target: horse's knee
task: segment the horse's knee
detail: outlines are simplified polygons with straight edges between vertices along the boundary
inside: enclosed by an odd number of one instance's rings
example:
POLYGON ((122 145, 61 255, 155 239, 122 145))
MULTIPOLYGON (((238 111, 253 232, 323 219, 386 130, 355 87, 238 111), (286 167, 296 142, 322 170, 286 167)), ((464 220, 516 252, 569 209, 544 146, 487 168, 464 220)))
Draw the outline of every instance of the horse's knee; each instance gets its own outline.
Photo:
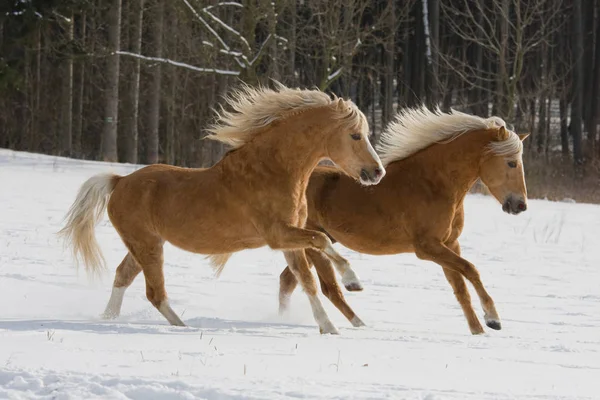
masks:
POLYGON ((118 267, 115 274, 114 285, 116 287, 126 287, 130 286, 133 281, 142 270, 140 266, 138 265, 129 253, 118 267))
POLYGON ((328 298, 330 298, 330 295, 331 293, 328 286, 321 280, 320 283, 321 290, 324 296, 328 298))
POLYGON ((293 292, 298 282, 296 278, 292 272, 289 267, 286 267, 280 275, 280 297, 288 296, 293 292))
POLYGON ((146 290, 146 296, 149 301, 157 308, 159 307, 164 300, 166 300, 166 291, 162 288, 155 288, 149 285, 147 285, 146 290))
POLYGON ((280 284, 285 286, 289 286, 291 284, 296 282, 296 278, 289 267, 287 265, 286 267, 282 272, 280 275, 280 284))
POLYGON ((319 249, 320 251, 324 251, 329 248, 332 248, 333 243, 332 242, 327 235, 324 234, 320 232, 316 232, 312 238, 311 242, 313 248, 319 249))
POLYGON ((416 257, 422 260, 435 261, 436 256, 439 251, 439 245, 434 244, 426 241, 420 241, 414 244, 414 253, 416 257))

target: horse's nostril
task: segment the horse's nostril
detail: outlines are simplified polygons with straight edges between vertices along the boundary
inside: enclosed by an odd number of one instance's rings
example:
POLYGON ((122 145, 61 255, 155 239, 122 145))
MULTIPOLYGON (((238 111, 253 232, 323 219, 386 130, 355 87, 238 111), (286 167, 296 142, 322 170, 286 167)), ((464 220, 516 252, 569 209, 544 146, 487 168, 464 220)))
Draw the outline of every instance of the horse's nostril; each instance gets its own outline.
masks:
POLYGON ((382 170, 379 168, 375 168, 374 173, 375 177, 380 177, 382 174, 382 170))
POLYGON ((519 202, 518 207, 519 210, 521 211, 525 211, 527 208, 526 204, 523 202, 519 202))
POLYGON ((366 169, 361 169, 360 176, 363 181, 368 181, 369 179, 369 175, 366 169))

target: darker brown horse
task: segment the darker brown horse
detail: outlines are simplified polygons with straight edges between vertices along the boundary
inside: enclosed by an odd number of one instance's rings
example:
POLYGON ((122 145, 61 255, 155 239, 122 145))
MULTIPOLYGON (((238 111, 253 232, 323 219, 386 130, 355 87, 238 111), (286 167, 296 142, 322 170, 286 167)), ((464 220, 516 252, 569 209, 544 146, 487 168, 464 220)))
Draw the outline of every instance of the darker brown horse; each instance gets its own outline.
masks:
MULTIPOLYGON (((256 89, 246 86, 232 93, 226 101, 233 111, 221 110, 217 124, 212 126, 210 139, 218 140, 234 147, 220 162, 208 169, 189 169, 163 165, 150 165, 126 176, 107 174, 92 177, 83 184, 67 216, 67 223, 60 233, 73 245, 75 258, 81 256, 89 271, 98 271, 104 262, 94 235, 94 228, 106 209, 111 222, 129 251, 117 269, 112 294, 105 311, 106 318, 113 318, 119 315, 125 291, 139 273, 143 271, 148 299, 172 325, 184 325, 168 303, 163 272, 163 245, 166 241, 183 250, 208 255, 219 273, 232 253, 267 245, 272 249, 284 251, 287 257, 304 248, 310 248, 326 254, 349 281, 359 282, 347 261, 334 250, 328 237, 321 232, 305 229, 306 211, 305 189, 312 171, 322 159, 331 159, 350 177, 364 185, 377 184, 386 172, 369 142, 367 119, 352 102, 330 97, 322 91, 291 89, 279 84, 276 90, 264 88, 256 89)), ((336 329, 326 316, 317 294, 317 286, 307 263, 294 265, 293 273, 301 282, 308 296, 321 332, 336 333, 336 329)))
MULTIPOLYGON (((522 141, 528 135, 518 135, 506 129, 504 121, 496 117, 486 119, 458 112, 448 113, 432 112, 425 108, 416 108, 403 111, 382 135, 380 155, 388 173, 379 185, 368 188, 357 185, 333 167, 318 167, 311 177, 307 190, 309 216, 306 228, 323 231, 333 240, 357 252, 374 255, 384 255, 413 252, 420 259, 432 261, 440 265, 460 304, 473 334, 480 334, 484 331, 471 305, 469 293, 463 277, 472 283, 480 299, 485 315, 485 322, 491 329, 501 329, 501 323, 493 301, 485 289, 475 266, 462 257, 458 240, 464 225, 464 198, 479 177, 501 204, 505 212, 517 214, 526 210, 527 198, 522 161, 522 141)), ((318 273, 323 292, 354 326, 364 325, 345 301, 329 261, 318 252, 307 249, 306 254, 318 273)), ((296 285, 296 279, 287 267, 280 276, 280 311, 283 312, 296 285)))

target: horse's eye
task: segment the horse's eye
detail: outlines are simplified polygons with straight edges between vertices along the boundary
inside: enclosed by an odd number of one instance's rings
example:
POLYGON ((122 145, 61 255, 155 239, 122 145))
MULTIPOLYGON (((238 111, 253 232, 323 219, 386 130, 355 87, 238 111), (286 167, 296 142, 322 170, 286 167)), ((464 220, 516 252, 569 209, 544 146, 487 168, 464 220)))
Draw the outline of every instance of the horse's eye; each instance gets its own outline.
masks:
POLYGON ((517 163, 514 161, 510 161, 509 160, 508 165, 511 168, 515 168, 517 167, 517 163))
POLYGON ((361 140, 362 136, 361 134, 357 133, 349 135, 351 136, 353 140, 357 140, 355 141, 361 140))

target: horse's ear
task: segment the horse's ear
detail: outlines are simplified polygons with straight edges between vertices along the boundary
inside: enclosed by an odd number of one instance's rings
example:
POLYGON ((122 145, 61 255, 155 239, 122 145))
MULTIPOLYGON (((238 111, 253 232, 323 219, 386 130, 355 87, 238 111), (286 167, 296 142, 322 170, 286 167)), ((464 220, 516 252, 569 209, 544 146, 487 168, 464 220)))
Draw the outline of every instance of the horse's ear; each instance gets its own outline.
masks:
POLYGON ((518 134, 519 137, 521 141, 523 141, 528 137, 530 136, 530 133, 525 133, 527 134, 518 134))
POLYGON ((507 140, 509 136, 509 132, 507 130, 504 126, 502 126, 498 129, 497 133, 496 138, 498 141, 502 141, 507 140))
POLYGON ((338 110, 342 110, 346 108, 346 104, 343 98, 338 98, 336 103, 336 107, 338 110))

